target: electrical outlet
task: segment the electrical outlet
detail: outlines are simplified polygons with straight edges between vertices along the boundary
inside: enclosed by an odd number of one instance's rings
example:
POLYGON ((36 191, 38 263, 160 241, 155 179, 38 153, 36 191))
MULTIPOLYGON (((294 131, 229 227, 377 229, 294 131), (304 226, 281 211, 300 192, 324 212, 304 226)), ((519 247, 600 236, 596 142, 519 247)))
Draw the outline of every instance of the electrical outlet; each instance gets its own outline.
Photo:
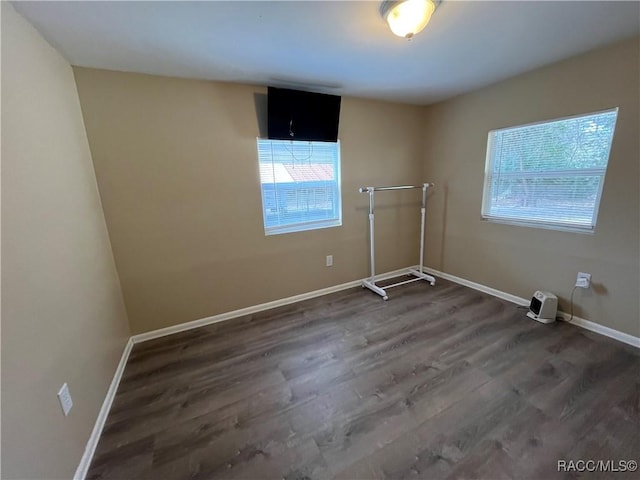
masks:
POLYGON ((589 288, 591 279, 591 274, 587 273, 579 272, 577 276, 575 287, 585 288, 589 288))
POLYGON ((58 393, 58 397, 64 414, 66 416, 68 415, 73 405, 73 403, 68 387, 68 386, 65 382, 58 393))
POLYGON ((331 267, 333 264, 333 255, 327 255, 326 258, 326 265, 327 267, 331 267))

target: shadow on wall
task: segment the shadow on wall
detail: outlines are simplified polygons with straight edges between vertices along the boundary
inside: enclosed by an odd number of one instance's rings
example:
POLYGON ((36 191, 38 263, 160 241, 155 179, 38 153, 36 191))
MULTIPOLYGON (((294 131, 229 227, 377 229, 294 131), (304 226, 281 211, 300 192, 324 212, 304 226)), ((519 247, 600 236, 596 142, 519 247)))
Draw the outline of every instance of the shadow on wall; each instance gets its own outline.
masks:
POLYGON ((441 271, 445 271, 444 263, 445 259, 447 224, 447 217, 448 195, 448 184, 444 183, 442 187, 443 195, 442 222, 441 228, 440 249, 440 255, 439 268, 441 271))
MULTIPOLYGON (((596 283, 592 281, 589 288, 585 289, 581 288, 575 288, 573 299, 573 315, 579 317, 586 318, 587 314, 581 304, 581 300, 587 298, 596 297, 599 307, 601 307, 601 298, 608 295, 609 291, 603 283, 596 283)), ((558 309, 567 313, 571 311, 571 296, 569 292, 564 296, 558 295, 558 309)))
POLYGON ((254 104, 256 113, 259 135, 260 138, 267 138, 268 134, 268 98, 267 94, 258 93, 254 93, 254 104))
POLYGON ((215 106, 222 111, 214 114, 216 118, 223 118, 228 121, 233 132, 234 138, 243 139, 255 139, 256 135, 266 138, 267 126, 267 117, 266 94, 254 93, 255 92, 248 93, 247 89, 252 87, 242 86, 225 87, 224 91, 214 88, 216 105, 215 106), (265 99, 256 99, 261 96, 265 99), (255 114, 254 118, 252 114, 252 109, 255 114), (251 100, 251 93, 253 97, 253 103, 251 100), (255 117, 256 123, 252 122, 255 117))

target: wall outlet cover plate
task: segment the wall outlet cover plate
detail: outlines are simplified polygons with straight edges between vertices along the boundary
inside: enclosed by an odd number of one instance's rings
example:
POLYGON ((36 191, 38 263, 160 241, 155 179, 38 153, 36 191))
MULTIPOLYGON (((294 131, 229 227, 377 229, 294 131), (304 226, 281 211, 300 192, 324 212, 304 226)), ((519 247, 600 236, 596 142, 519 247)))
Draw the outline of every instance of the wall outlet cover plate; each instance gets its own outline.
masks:
POLYGON ((579 272, 577 275, 576 283, 575 286, 578 287, 585 288, 589 288, 591 280, 591 274, 587 273, 579 272))
POLYGON ((68 387, 68 386, 65 382, 58 393, 58 397, 64 414, 66 416, 68 415, 73 405, 73 403, 68 387))

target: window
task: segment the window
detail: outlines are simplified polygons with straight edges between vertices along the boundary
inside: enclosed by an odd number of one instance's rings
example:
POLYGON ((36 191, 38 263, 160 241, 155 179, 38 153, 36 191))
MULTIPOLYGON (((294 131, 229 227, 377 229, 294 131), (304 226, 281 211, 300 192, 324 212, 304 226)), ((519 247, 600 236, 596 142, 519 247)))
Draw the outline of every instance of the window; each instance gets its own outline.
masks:
POLYGON ((482 211, 482 217, 487 220, 556 229, 588 232, 595 228, 597 216, 617 115, 617 109, 534 124, 491 131, 488 138, 487 155, 482 211))
POLYGON ((340 165, 340 144, 329 142, 290 141, 257 139, 265 234, 269 235, 337 226, 341 226, 340 165))

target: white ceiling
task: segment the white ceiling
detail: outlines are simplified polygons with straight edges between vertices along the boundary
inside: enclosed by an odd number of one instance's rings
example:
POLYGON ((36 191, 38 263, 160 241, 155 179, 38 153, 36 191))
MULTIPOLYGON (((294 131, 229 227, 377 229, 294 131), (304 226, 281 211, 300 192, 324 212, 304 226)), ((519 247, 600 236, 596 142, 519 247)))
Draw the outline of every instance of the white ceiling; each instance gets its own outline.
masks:
POLYGON ((344 95, 368 97, 419 104, 426 104, 456 95, 576 54, 640 33, 640 2, 578 1, 497 2, 444 0, 439 6, 426 29, 410 41, 393 36, 379 14, 379 2, 360 1, 342 2, 327 1, 263 2, 230 1, 218 2, 14 2, 15 7, 74 65, 173 76, 291 87, 344 95))

